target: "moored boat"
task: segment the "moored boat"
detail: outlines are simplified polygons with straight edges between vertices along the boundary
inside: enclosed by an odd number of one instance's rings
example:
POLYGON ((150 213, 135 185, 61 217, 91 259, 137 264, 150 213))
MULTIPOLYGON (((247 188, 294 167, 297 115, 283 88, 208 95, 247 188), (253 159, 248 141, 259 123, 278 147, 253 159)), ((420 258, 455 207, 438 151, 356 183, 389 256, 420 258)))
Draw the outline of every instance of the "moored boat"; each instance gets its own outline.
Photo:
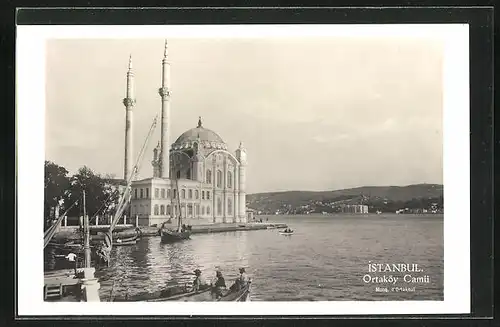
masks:
MULTIPOLYGON (((180 202, 179 197, 177 197, 178 221, 176 230, 166 228, 165 225, 167 222, 163 223, 162 227, 160 228, 161 242, 164 243, 172 243, 180 241, 189 239, 191 234, 190 227, 189 229, 184 225, 182 223, 182 217, 181 206, 180 202)), ((180 194, 179 189, 178 183, 178 179, 175 179, 175 185, 177 194, 180 194)))
POLYGON ((113 246, 136 245, 134 244, 136 244, 140 234, 137 231, 136 235, 129 237, 123 238, 119 238, 113 239, 113 246))
POLYGON ((181 232, 171 230, 164 228, 162 228, 161 233, 161 242, 164 243, 171 243, 188 239, 190 238, 191 232, 189 231, 179 231, 181 232))

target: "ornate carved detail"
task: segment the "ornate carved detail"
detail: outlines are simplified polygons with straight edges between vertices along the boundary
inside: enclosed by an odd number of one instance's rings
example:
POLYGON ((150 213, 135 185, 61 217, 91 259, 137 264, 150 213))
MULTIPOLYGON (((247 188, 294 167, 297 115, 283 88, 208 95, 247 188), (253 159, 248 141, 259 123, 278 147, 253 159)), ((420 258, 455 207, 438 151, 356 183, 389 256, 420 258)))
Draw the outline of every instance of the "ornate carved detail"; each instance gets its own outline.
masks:
POLYGON ((162 87, 161 89, 160 87, 158 91, 160 95, 163 99, 164 98, 169 99, 171 94, 170 90, 166 87, 162 87))
POLYGON ((135 99, 128 98, 124 98, 123 100, 123 104, 127 107, 131 107, 135 105, 136 101, 135 99))

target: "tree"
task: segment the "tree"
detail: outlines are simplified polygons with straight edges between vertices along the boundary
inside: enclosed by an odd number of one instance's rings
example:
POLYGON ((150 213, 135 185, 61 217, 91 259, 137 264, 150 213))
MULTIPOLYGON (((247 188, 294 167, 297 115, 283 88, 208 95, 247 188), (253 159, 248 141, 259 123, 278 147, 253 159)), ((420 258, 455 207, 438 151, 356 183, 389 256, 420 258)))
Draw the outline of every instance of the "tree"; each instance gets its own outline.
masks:
POLYGON ((44 193, 44 222, 50 221, 51 217, 51 209, 56 207, 65 198, 67 193, 70 186, 70 180, 68 176, 68 172, 65 168, 54 163, 50 161, 45 161, 45 170, 44 193))
POLYGON ((72 208, 68 214, 70 216, 79 216, 83 215, 83 191, 85 190, 86 198, 86 214, 90 217, 100 213, 109 197, 105 180, 100 175, 95 173, 88 167, 84 166, 78 170, 78 172, 71 177, 71 186, 69 196, 69 202, 72 203, 78 200, 78 203, 72 208))

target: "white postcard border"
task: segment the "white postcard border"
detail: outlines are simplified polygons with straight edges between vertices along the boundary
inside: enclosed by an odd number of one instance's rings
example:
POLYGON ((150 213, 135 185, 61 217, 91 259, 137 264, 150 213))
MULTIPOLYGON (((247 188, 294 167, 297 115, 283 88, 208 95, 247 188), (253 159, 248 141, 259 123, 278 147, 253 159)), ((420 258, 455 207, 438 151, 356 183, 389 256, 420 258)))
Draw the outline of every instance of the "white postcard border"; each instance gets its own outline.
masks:
POLYGON ((19 316, 29 315, 272 315, 444 314, 470 313, 470 181, 469 138, 469 32, 467 24, 367 25, 285 25, 125 26, 18 26, 16 50, 17 156, 17 261, 17 303, 19 316), (43 228, 40 216, 43 211, 43 190, 45 150, 45 41, 51 38, 124 38, 128 39, 181 37, 185 38, 224 37, 240 38, 245 37, 287 37, 323 36, 328 37, 408 37, 441 38, 445 41, 443 111, 443 156, 443 175, 445 210, 444 223, 444 301, 352 301, 318 302, 257 302, 235 303, 171 303, 167 305, 160 303, 56 303, 44 302, 42 297, 43 281, 43 228))

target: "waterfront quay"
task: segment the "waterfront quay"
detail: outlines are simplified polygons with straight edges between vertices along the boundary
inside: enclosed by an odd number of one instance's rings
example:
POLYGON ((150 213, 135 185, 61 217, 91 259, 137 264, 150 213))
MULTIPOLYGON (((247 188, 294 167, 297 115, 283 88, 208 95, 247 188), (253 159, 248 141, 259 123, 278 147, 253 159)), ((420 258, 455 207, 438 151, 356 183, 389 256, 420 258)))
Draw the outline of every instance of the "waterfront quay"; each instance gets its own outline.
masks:
MULTIPOLYGON (((285 224, 281 223, 259 223, 222 223, 206 224, 192 225, 191 233, 194 234, 219 233, 227 232, 260 230, 272 228, 280 229, 289 227, 285 224)), ((155 226, 138 226, 142 236, 159 236, 159 227, 155 226)), ((68 226, 60 228, 58 235, 56 233, 56 238, 67 236, 71 234, 78 233, 79 229, 79 226, 68 226)), ((109 225, 99 225, 97 226, 90 226, 90 230, 96 232, 104 232, 109 229, 109 225)), ((117 225, 114 230, 118 232, 137 227, 132 224, 127 224, 125 225, 117 225)), ((168 228, 172 226, 171 228, 175 228, 176 224, 174 223, 164 225, 168 228)))
POLYGON ((191 230, 192 234, 213 233, 227 232, 240 231, 244 231, 259 230, 271 228, 287 228, 286 224, 259 223, 258 223, 218 223, 220 224, 200 225, 194 225, 191 230))

